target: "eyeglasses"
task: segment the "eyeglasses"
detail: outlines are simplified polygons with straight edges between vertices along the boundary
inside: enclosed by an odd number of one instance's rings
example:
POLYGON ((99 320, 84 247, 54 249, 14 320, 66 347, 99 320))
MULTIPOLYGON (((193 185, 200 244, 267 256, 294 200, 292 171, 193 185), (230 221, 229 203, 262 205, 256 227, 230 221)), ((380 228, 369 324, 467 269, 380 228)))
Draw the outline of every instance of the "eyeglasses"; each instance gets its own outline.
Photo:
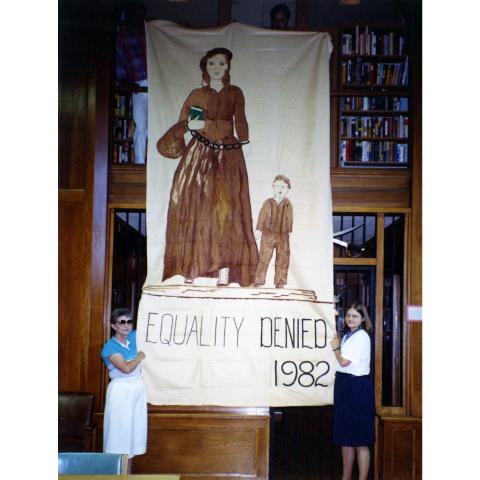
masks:
POLYGON ((116 322, 115 324, 118 325, 129 325, 133 324, 133 320, 131 319, 127 320, 121 320, 116 322))

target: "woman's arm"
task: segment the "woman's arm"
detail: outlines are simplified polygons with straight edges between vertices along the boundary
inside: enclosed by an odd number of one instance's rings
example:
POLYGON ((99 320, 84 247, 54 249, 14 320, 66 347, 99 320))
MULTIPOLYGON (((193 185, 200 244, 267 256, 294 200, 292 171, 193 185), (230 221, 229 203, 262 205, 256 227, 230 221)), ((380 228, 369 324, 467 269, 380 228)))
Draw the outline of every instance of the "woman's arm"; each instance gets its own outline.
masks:
POLYGON ((124 373, 129 373, 133 371, 140 363, 145 357, 144 351, 140 351, 135 358, 127 362, 124 358, 120 353, 115 353, 108 357, 111 363, 119 370, 124 373))
POLYGON ((339 349, 334 351, 335 355, 338 362, 342 367, 345 367, 351 364, 351 361, 342 357, 340 348, 339 349))
POLYGON ((249 132, 248 125, 245 113, 245 101, 244 96, 239 87, 235 87, 234 100, 235 104, 234 113, 235 128, 238 138, 239 142, 248 141, 249 139, 249 132))
POLYGON ((340 348, 341 341, 338 335, 332 338, 331 345, 333 350, 335 354, 335 356, 339 364, 343 367, 345 367, 351 364, 351 360, 345 359, 347 358, 342 357, 341 352, 341 346, 340 348))

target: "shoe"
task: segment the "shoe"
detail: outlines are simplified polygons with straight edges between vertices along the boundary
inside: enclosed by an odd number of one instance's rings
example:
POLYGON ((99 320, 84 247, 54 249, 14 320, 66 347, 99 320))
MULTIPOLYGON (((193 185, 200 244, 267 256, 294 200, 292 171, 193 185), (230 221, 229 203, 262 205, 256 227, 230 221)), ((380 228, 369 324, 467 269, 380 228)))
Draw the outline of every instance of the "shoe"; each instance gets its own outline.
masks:
POLYGON ((193 284, 194 282, 195 281, 191 278, 187 278, 187 276, 184 280, 184 283, 187 284, 193 284))
POLYGON ((254 286, 255 287, 257 288, 262 286, 265 284, 263 283, 255 283, 254 286))
POLYGON ((282 288, 285 286, 282 284, 279 284, 275 285, 275 288, 282 288))
POLYGON ((229 284, 229 268, 223 268, 219 269, 219 274, 217 284, 217 286, 228 286, 229 284))

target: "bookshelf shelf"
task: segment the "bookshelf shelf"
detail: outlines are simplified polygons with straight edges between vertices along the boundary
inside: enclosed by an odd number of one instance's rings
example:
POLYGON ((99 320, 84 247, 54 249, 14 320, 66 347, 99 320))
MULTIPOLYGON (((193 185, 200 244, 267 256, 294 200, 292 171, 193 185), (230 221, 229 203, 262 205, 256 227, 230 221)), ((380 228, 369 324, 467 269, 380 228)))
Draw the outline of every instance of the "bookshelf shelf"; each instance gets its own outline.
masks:
POLYGON ((406 55, 376 55, 354 54, 341 54, 341 58, 346 60, 351 59, 355 59, 368 60, 393 62, 406 60, 409 57, 406 55))
POLYGON ((350 116, 354 115, 363 116, 367 116, 386 115, 384 114, 393 115, 404 115, 409 114, 407 110, 392 111, 390 110, 340 110, 341 115, 350 116))
MULTIPOLYGON (((365 93, 362 95, 367 95, 371 97, 386 96, 400 96, 407 97, 411 95, 411 91, 410 87, 406 87, 399 89, 397 87, 383 86, 380 88, 375 88, 375 89, 368 87, 364 87, 365 93)), ((332 97, 351 96, 358 96, 363 93, 357 89, 340 88, 342 89, 333 90, 329 93, 332 97)))
POLYGON ((360 137, 362 136, 355 137, 341 136, 342 141, 343 140, 350 140, 371 141, 380 141, 387 140, 392 142, 401 143, 408 143, 408 138, 404 138, 386 137, 387 136, 380 137, 360 137))
POLYGON ((343 168, 389 168, 404 169, 408 167, 410 145, 409 130, 410 111, 409 106, 409 96, 410 92, 407 35, 403 26, 383 26, 355 25, 340 27, 338 35, 339 54, 338 61, 338 78, 339 90, 332 93, 332 97, 337 103, 336 109, 338 134, 338 167, 343 168))
POLYGON ((366 162, 358 161, 347 161, 349 162, 345 162, 345 166, 356 167, 363 167, 367 166, 364 164, 368 163, 368 166, 370 167, 397 168, 402 168, 404 167, 400 164, 393 162, 386 162, 364 161, 366 162))
MULTIPOLYGON (((357 83, 342 83, 341 86, 346 88, 363 89, 385 89, 386 90, 390 85, 386 84, 379 84, 357 83)), ((401 89, 408 89, 408 86, 396 85, 392 85, 396 88, 401 89)))

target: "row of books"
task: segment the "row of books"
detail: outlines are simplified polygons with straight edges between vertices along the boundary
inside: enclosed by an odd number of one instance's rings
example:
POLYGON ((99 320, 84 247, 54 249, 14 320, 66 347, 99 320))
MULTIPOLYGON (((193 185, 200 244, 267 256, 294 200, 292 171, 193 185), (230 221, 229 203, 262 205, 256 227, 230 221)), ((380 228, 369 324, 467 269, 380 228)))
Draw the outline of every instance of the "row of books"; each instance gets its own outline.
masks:
POLYGON ((117 118, 114 120, 113 131, 114 139, 119 140, 130 139, 132 138, 135 127, 133 120, 126 118, 117 118))
POLYGON ((346 96, 344 97, 340 97, 340 111, 377 111, 381 110, 390 111, 400 111, 404 112, 408 111, 408 97, 398 97, 378 96, 374 97, 364 96, 346 96))
POLYGON ((134 153, 133 144, 130 142, 121 142, 113 144, 113 163, 133 163, 134 159, 134 153))
POLYGON ((408 144, 404 143, 399 143, 392 141, 373 141, 351 140, 341 140, 340 145, 340 159, 342 164, 353 162, 362 162, 389 163, 404 164, 408 163, 408 144))
POLYGON ((130 95, 126 95, 115 93, 115 107, 114 112, 115 116, 132 116, 132 104, 130 95))
POLYGON ((406 52, 406 43, 404 35, 396 32, 388 32, 384 33, 369 29, 367 25, 363 30, 357 25, 352 33, 342 33, 342 54, 347 55, 404 55, 406 52))
POLYGON ((373 62, 363 61, 358 58, 355 60, 348 60, 341 63, 341 81, 343 85, 356 84, 361 84, 366 86, 373 85, 398 86, 404 86, 408 85, 408 61, 402 62, 373 62))
POLYGON ((408 138, 408 117, 403 115, 393 117, 375 116, 363 117, 365 116, 342 116, 340 124, 340 133, 342 137, 363 137, 386 138, 397 138, 399 139, 408 138))

